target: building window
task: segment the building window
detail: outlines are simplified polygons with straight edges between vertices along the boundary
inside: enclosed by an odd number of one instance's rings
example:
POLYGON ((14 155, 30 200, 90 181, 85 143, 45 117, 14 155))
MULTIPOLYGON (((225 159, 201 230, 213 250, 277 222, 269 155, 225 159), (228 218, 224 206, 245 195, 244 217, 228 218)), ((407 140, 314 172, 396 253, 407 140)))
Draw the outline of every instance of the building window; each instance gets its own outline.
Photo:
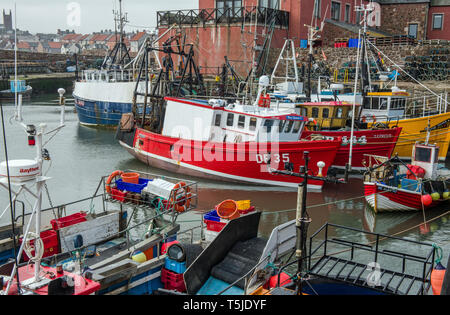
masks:
POLYGON ((351 6, 348 4, 346 4, 345 9, 345 21, 346 23, 350 23, 350 14, 351 6))
POLYGON ((341 4, 338 2, 336 2, 332 1, 331 6, 331 18, 334 20, 339 21, 340 19, 340 10, 341 4))
POLYGON ((443 26, 443 14, 433 14, 432 27, 433 30, 442 30, 443 26))
POLYGON ((268 8, 275 9, 279 10, 280 4, 280 0, 260 0, 260 4, 259 6, 264 8, 268 8))
POLYGON ((410 36, 412 38, 417 38, 418 32, 418 24, 414 23, 415 24, 409 24, 408 27, 408 36, 410 36))
POLYGON ((240 11, 242 7, 242 0, 216 0, 216 7, 218 10, 218 15, 221 16, 225 14, 228 18, 229 17, 237 15, 240 11))
POLYGON ((314 6, 314 17, 319 18, 321 18, 321 0, 316 0, 314 6))

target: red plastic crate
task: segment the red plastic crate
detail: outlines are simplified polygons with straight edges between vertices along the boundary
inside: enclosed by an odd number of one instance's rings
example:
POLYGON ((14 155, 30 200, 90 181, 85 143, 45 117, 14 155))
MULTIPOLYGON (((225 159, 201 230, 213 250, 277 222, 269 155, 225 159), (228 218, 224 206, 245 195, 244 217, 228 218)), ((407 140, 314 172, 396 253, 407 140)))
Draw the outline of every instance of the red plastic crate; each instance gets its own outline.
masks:
POLYGON ((245 215, 251 212, 255 211, 255 207, 253 206, 252 206, 246 210, 239 210, 240 215, 245 215))
POLYGON ((79 212, 81 213, 77 213, 59 219, 55 219, 51 220, 51 224, 54 231, 58 231, 59 229, 64 227, 73 225, 82 222, 86 221, 86 215, 88 215, 84 212, 79 212))
POLYGON ((208 220, 204 220, 204 221, 207 226, 207 230, 216 232, 220 232, 225 226, 228 223, 222 222, 212 221, 208 220))
POLYGON ((186 290, 185 284, 184 281, 183 274, 177 274, 168 270, 162 267, 161 272, 161 281, 164 285, 164 288, 168 290, 175 290, 179 292, 185 292, 186 290))
MULTIPOLYGON (((47 230, 40 233, 40 236, 43 242, 44 246, 44 253, 43 257, 49 257, 55 255, 59 253, 58 246, 58 239, 56 231, 51 230, 47 230)), ((29 259, 25 253, 24 252, 23 258, 24 256, 24 260, 26 263, 29 259)), ((32 245, 34 244, 34 240, 31 240, 30 243, 32 245)), ((19 242, 22 243, 22 237, 19 242)), ((33 256, 34 255, 34 251, 32 251, 33 256)))
POLYGON ((127 194, 126 192, 123 192, 115 188, 112 188, 111 192, 112 198, 121 202, 123 202, 124 201, 127 194))

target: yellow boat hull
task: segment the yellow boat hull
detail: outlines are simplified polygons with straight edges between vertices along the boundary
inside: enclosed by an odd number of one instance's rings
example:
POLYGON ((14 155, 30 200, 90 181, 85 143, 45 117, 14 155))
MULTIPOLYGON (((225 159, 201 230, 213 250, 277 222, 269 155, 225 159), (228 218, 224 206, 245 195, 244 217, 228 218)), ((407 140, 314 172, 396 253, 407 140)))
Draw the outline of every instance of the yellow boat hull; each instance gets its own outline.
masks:
MULTIPOLYGON (((398 126, 403 128, 393 153, 397 153, 400 158, 405 159, 411 159, 413 145, 418 141, 425 141, 427 136, 426 129, 430 123, 430 130, 429 144, 436 144, 440 147, 439 154, 439 159, 443 161, 445 160, 449 149, 450 139, 450 112, 437 115, 401 120, 398 121, 398 126)), ((391 128, 397 125, 397 121, 390 122, 381 122, 389 125, 391 128)), ((368 123, 370 128, 374 123, 368 123)))

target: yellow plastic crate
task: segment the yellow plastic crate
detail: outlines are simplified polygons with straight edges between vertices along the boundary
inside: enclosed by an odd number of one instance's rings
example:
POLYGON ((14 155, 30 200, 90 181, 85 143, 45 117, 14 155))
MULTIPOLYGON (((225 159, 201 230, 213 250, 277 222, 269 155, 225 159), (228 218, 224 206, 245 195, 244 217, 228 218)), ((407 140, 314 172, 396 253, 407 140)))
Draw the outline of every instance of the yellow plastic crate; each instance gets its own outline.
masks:
POLYGON ((236 201, 238 208, 238 210, 243 210, 241 211, 249 209, 251 206, 251 201, 249 200, 242 200, 240 201, 236 201))

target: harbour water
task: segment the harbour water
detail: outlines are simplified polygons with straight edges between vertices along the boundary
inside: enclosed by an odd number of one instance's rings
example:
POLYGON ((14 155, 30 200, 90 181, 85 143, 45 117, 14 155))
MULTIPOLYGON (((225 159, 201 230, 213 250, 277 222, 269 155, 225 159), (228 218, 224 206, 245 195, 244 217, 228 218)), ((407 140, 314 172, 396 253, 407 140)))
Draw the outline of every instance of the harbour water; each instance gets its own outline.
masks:
MULTIPOLYGON (((52 205, 58 205, 92 196, 99 183, 100 178, 109 174, 115 170, 135 170, 167 176, 184 177, 150 167, 131 157, 114 139, 115 130, 98 129, 82 126, 78 122, 77 116, 72 106, 66 106, 66 125, 45 148, 50 152, 51 162, 45 164, 44 171, 52 179, 48 181, 48 190, 52 205)), ((448 207, 430 210, 425 213, 427 221, 439 216, 427 226, 420 226, 424 219, 424 214, 420 212, 391 214, 387 213, 375 215, 366 205, 363 196, 363 187, 361 178, 351 178, 349 183, 344 185, 326 184, 322 193, 312 192, 308 193, 308 212, 312 220, 309 230, 311 234, 327 222, 363 230, 406 238, 413 240, 438 244, 443 250, 445 264, 450 248, 450 214, 446 214, 448 207)), ((297 191, 289 189, 260 187, 213 182, 199 179, 185 177, 197 181, 199 189, 198 211, 184 215, 179 219, 182 224, 182 230, 200 224, 201 214, 213 208, 224 199, 249 200, 262 214, 260 229, 261 236, 268 237, 275 226, 294 219, 297 200, 297 191)), ((60 109, 56 104, 57 95, 46 95, 33 100, 24 106, 24 123, 31 124, 48 123, 47 131, 57 127, 60 120, 60 109)), ((7 141, 9 158, 14 159, 35 158, 35 148, 27 146, 27 135, 17 123, 8 121, 13 114, 13 104, 7 104, 4 108, 7 141)), ((9 195, 3 188, 0 192, 0 215, 9 203, 9 195)), ((0 226, 10 224, 9 210, 0 219, 0 226)), ((86 208, 70 208, 68 212, 88 211, 94 206, 86 203, 86 208)), ((31 212, 32 198, 25 196, 24 200, 27 212, 31 212)), ((348 235, 352 240, 367 241, 360 235, 348 235)), ((47 212, 43 219, 43 223, 48 224, 52 214, 47 212)), ((3 142, 0 151, 0 161, 5 160, 3 142)), ((49 207, 50 203, 45 193, 43 208, 49 207)), ((395 247, 394 240, 390 245, 395 247)))

